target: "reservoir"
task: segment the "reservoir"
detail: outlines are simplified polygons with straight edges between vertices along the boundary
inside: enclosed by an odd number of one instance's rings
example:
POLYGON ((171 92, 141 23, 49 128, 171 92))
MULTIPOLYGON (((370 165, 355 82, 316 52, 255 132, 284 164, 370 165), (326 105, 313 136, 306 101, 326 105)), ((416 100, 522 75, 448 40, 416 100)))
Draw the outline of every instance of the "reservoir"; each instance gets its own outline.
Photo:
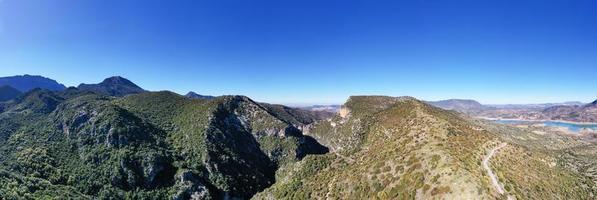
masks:
POLYGON ((597 131, 597 124, 586 124, 576 123, 557 121, 532 121, 528 120, 508 119, 496 119, 494 120, 490 120, 497 123, 506 124, 516 125, 519 124, 542 124, 546 126, 557 127, 563 127, 573 132, 578 132, 584 129, 590 129, 593 131, 597 131))

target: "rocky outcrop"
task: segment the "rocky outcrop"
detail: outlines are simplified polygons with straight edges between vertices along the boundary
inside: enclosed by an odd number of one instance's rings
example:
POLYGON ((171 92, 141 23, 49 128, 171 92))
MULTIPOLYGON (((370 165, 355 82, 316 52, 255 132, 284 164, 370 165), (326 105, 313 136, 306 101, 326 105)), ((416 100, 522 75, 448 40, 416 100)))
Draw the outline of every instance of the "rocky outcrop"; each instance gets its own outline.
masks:
POLYGON ((208 189, 198 176, 190 170, 184 170, 176 175, 176 185, 174 186, 177 190, 172 199, 177 200, 210 200, 212 195, 210 193, 208 189))

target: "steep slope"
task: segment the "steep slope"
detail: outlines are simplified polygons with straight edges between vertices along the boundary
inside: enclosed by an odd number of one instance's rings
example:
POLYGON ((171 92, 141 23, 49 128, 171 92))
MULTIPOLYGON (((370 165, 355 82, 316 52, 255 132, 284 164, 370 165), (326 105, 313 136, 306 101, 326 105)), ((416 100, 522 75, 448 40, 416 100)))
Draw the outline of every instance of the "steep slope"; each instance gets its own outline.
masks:
POLYGON ((2 85, 4 86, 0 86, 0 102, 10 100, 15 98, 22 94, 23 93, 13 87, 6 85, 2 85))
POLYGON ((56 81, 45 77, 39 76, 26 75, 22 75, 23 76, 0 77, 0 85, 8 85, 22 92, 26 92, 31 90, 35 88, 48 89, 46 90, 59 91, 64 90, 66 87, 56 81))
POLYGON ((275 180, 275 172, 279 167, 293 163, 310 154, 323 154, 328 150, 310 137, 302 135, 301 131, 293 125, 276 117, 273 113, 246 97, 238 96, 226 96, 211 100, 194 100, 169 92, 144 93, 120 98, 114 98, 72 88, 60 93, 43 90, 35 90, 7 104, 0 117, 0 195, 9 199, 24 197, 35 199, 47 197, 52 198, 70 196, 74 198, 159 199, 188 199, 192 197, 209 199, 230 197, 247 198, 273 184, 275 180))
POLYGON ((436 108, 409 97, 358 96, 350 98, 342 108, 339 115, 328 121, 319 122, 307 133, 333 149, 332 153, 321 156, 309 156, 292 166, 286 167, 278 171, 276 184, 256 196, 255 199, 283 199, 287 198, 308 199, 491 199, 513 197, 520 199, 532 198, 537 199, 585 199, 594 197, 595 187, 590 179, 560 164, 552 165, 551 160, 558 160, 555 155, 544 151, 530 149, 522 143, 511 142, 519 140, 498 132, 493 132, 476 123, 453 113, 436 108), (491 183, 491 179, 482 165, 483 160, 493 148, 493 151, 503 143, 507 144, 490 157, 489 163, 499 182, 504 185, 504 194, 500 194, 491 183))
POLYGON ((46 197, 63 196, 52 188, 68 189, 67 195, 80 194, 86 197, 95 196, 101 198, 130 196, 131 194, 123 192, 137 189, 146 190, 138 194, 166 198, 164 188, 173 184, 174 169, 172 165, 172 157, 168 152, 168 147, 163 138, 164 133, 132 115, 131 113, 110 103, 110 99, 95 95, 84 95, 69 99, 60 98, 60 94, 42 90, 31 92, 0 115, 3 126, 0 149, 2 165, 0 167, 14 173, 13 177, 38 180, 49 186, 40 188, 35 182, 21 185, 8 193, 10 185, 3 185, 0 190, 8 192, 7 198, 17 198, 21 195, 30 194, 39 199, 42 194, 46 197), (39 189, 20 191, 22 187, 37 188, 39 189))
POLYGON ((206 95, 201 95, 191 91, 189 92, 184 96, 188 98, 199 99, 213 99, 217 97, 206 95))
POLYGON ((132 82, 124 78, 118 76, 114 76, 104 80, 100 83, 96 84, 79 84, 78 89, 86 91, 92 91, 100 94, 120 97, 132 94, 136 94, 141 93, 146 91, 132 82))

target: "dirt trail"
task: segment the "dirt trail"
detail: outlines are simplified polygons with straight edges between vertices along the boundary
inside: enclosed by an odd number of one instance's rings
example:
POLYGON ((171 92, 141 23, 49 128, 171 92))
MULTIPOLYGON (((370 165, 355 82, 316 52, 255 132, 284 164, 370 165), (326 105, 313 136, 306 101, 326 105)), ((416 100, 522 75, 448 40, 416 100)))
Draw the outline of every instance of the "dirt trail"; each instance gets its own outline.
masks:
MULTIPOLYGON (((497 177, 493 172, 489 166, 489 161, 492 156, 500 149, 506 146, 507 144, 508 143, 503 143, 499 145, 499 146, 492 149, 489 152, 485 157, 482 162, 482 165, 483 167, 487 172, 491 179, 491 181, 494 186, 499 194, 504 194, 504 190, 503 185, 499 183, 499 181, 497 177)), ((509 196, 508 199, 511 199, 509 196)))

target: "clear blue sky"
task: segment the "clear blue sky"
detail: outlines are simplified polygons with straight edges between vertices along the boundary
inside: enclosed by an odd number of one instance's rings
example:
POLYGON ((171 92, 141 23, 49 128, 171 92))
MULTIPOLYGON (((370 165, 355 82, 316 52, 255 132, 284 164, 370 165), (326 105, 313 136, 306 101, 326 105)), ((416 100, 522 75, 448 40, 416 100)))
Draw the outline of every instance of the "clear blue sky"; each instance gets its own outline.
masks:
POLYGON ((587 102, 597 99, 597 1, 545 0, 446 1, 432 0, 395 1, 302 0, 238 1, 216 0, 211 1, 97 0, 0 0, 0 76, 23 74, 39 74, 55 79, 69 86, 97 82, 108 76, 119 75, 126 77, 148 90, 171 90, 182 94, 191 90, 203 94, 243 94, 260 101, 291 104, 304 103, 342 103, 349 95, 376 94, 398 96, 407 95, 428 100, 455 98, 470 98, 486 103, 528 103, 576 100, 587 102))

